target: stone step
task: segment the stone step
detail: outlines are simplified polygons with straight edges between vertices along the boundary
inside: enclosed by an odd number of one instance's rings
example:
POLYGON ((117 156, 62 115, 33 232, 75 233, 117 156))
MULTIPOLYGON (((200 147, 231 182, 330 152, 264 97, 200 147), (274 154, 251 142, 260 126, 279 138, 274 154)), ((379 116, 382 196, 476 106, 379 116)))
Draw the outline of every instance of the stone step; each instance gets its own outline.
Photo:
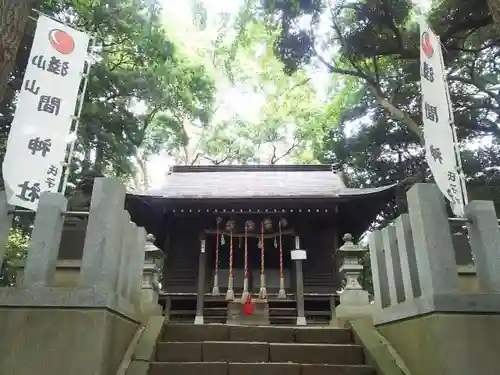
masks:
POLYGON ((262 375, 376 375, 374 369, 368 366, 360 365, 315 365, 307 364, 303 365, 291 363, 232 363, 216 362, 212 363, 208 362, 174 363, 176 362, 167 363, 153 362, 150 367, 149 375, 197 375, 201 374, 208 375, 253 375, 257 374, 262 375))
POLYGON ((164 325, 161 341, 168 342, 191 342, 214 341, 248 341, 271 342, 308 343, 333 344, 347 344, 352 343, 352 337, 350 329, 346 329, 327 327, 312 327, 308 328, 296 327, 248 326, 235 326, 211 324, 200 325, 186 324, 170 324, 164 325))
POLYGON ((364 365, 335 365, 301 364, 301 375, 377 375, 375 369, 370 366, 364 365))
POLYGON ((350 329, 337 328, 329 327, 316 327, 312 328, 294 328, 295 336, 295 342, 300 343, 311 343, 334 344, 346 344, 351 343, 353 339, 352 334, 350 329))
POLYGON ((347 365, 359 365, 364 364, 364 356, 362 346, 351 344, 323 344, 273 343, 269 344, 270 350, 270 362, 290 362, 297 363, 320 364, 347 365))
POLYGON ((225 341, 229 340, 229 329, 227 325, 204 325, 182 324, 166 324, 163 329, 161 341, 184 342, 207 341, 225 341))
POLYGON ((199 374, 208 375, 227 375, 228 371, 228 364, 226 363, 190 362, 192 363, 174 362, 170 363, 154 362, 150 364, 148 375, 201 375, 199 374))
POLYGON ((349 344, 338 345, 334 344, 302 344, 255 342, 221 341, 217 342, 161 342, 157 344, 155 359, 159 362, 230 362, 255 363, 266 362, 285 363, 289 362, 296 363, 323 364, 348 365, 360 365, 364 363, 363 351, 361 346, 349 344))

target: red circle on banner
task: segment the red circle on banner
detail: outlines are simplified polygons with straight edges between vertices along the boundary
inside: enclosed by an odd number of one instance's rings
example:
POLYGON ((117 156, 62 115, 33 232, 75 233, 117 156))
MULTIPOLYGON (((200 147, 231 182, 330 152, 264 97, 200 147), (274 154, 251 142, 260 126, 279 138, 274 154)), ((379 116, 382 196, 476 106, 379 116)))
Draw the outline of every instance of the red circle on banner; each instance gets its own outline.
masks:
POLYGON ((75 43, 72 37, 66 32, 58 29, 54 29, 49 32, 49 40, 53 48, 62 54, 66 55, 72 53, 75 47, 75 43))
POLYGON ((434 51, 429 33, 425 32, 422 34, 421 43, 421 47, 423 51, 427 58, 431 58, 433 55, 434 51))

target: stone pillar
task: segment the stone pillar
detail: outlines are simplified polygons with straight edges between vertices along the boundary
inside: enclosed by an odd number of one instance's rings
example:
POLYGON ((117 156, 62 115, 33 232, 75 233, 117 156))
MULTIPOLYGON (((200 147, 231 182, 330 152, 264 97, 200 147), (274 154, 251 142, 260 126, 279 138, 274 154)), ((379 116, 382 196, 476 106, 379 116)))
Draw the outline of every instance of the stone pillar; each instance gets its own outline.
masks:
POLYGON ((338 324, 344 325, 344 322, 351 319, 368 317, 372 318, 374 305, 370 305, 369 296, 368 292, 363 289, 359 281, 363 268, 361 261, 367 250, 358 246, 353 243, 353 238, 351 234, 345 234, 343 239, 346 243, 337 250, 342 258, 342 264, 339 270, 345 277, 345 287, 340 296, 340 303, 336 309, 336 319, 338 324))
POLYGON ((421 295, 419 279, 418 278, 418 271, 416 265, 416 255, 409 215, 407 214, 402 214, 395 220, 395 224, 399 255, 403 281, 405 299, 410 300, 421 295))
POLYGON ((381 230, 382 236, 386 263, 390 298, 391 300, 391 304, 395 304, 404 301, 405 298, 404 293, 403 279, 402 274, 401 263, 396 232, 396 228, 390 225, 381 230))
POLYGON ((389 291, 389 286, 386 261, 384 251, 382 235, 381 231, 375 231, 370 235, 369 242, 369 247, 371 263, 373 287, 374 289, 374 300, 375 304, 380 310, 390 305, 391 303, 389 291))
MULTIPOLYGON (((67 282, 71 282, 75 287, 78 283, 79 275, 88 221, 88 215, 76 215, 66 216, 65 218, 58 257, 57 273, 61 272, 61 277, 67 282)), ((68 196, 67 211, 78 212, 89 212, 94 181, 98 177, 105 177, 101 174, 92 170, 84 173, 80 182, 76 185, 74 190, 68 196)))
POLYGON ((131 301, 134 305, 137 310, 140 311, 141 293, 142 284, 144 259, 145 259, 144 250, 146 243, 146 237, 147 233, 143 227, 136 227, 135 233, 135 241, 133 242, 131 264, 130 271, 131 269, 130 280, 130 287, 131 301))
POLYGON ((409 212, 414 244, 416 249, 416 260, 422 296, 431 296, 435 294, 457 293, 459 282, 455 255, 444 198, 436 184, 417 183, 407 193, 409 212))
POLYGON ((11 211, 13 207, 7 204, 7 196, 5 191, 0 191, 0 272, 3 262, 3 260, 6 249, 6 247, 8 240, 8 235, 12 225, 12 215, 11 211))
POLYGON ((129 290, 128 281, 129 283, 128 274, 130 273, 131 259, 131 245, 134 240, 134 224, 130 221, 130 217, 129 213, 125 211, 122 217, 122 227, 123 225, 122 234, 123 232, 120 251, 119 266, 119 272, 117 290, 120 295, 125 299, 130 300, 130 295, 128 295, 129 290))
POLYGON ((106 178, 97 178, 94 183, 88 223, 84 246, 80 279, 80 285, 87 287, 96 287, 100 289, 116 292, 118 279, 119 264, 118 260, 121 246, 123 224, 122 215, 124 209, 125 187, 120 181, 106 178))
POLYGON ((479 283, 479 288, 482 293, 500 293, 500 231, 496 214, 493 202, 489 201, 471 201, 466 208, 466 215, 469 220, 468 227, 471 249, 474 256, 474 261, 476 268, 476 273, 479 283))
POLYGON ((48 286, 52 283, 56 269, 56 264, 59 248, 64 218, 63 214, 66 210, 67 200, 62 194, 58 193, 45 192, 41 195, 35 219, 33 231, 27 257, 23 280, 23 287, 40 286, 48 286))
POLYGON ((299 236, 295 236, 295 250, 291 250, 291 259, 295 262, 296 276, 296 289, 297 311, 297 318, 296 325, 306 325, 306 322, 304 306, 303 274, 302 265, 302 261, 307 258, 307 254, 305 250, 300 250, 300 240, 299 236))
POLYGON ((203 316, 204 310, 204 299, 205 279, 206 257, 206 240, 204 237, 200 239, 200 251, 199 256, 198 275, 197 298, 196 316, 195 319, 194 324, 204 324, 204 320, 203 316))

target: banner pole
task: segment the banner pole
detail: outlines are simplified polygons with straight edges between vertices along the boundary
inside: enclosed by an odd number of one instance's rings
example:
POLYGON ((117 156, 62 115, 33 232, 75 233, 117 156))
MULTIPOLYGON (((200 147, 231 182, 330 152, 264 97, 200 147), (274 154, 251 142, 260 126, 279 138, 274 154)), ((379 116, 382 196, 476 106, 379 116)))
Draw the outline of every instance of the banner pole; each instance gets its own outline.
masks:
MULTIPOLYGON (((459 148, 458 142, 458 138, 456 130, 456 126, 454 120, 453 110, 447 77, 446 73, 444 73, 445 91, 447 98, 447 103, 449 116, 449 123, 452 131, 453 143, 455 154, 455 156, 458 168, 458 173, 460 181, 461 189, 462 200, 462 204, 464 208, 468 203, 468 198, 466 185, 465 180, 465 175, 463 169, 462 160, 459 148)), ((442 54, 441 54, 440 62, 442 67, 442 71, 445 72, 445 67, 442 54)), ((438 37, 439 44, 441 49, 444 49, 440 39, 440 37, 438 37)))
MULTIPOLYGON (((64 166, 64 171, 62 175, 62 180, 59 191, 64 194, 68 183, 71 166, 72 159, 74 151, 75 144, 77 140, 77 134, 80 124, 80 118, 82 111, 88 84, 89 75, 90 69, 90 59, 88 59, 86 66, 83 73, 84 81, 82 91, 80 95, 80 99, 78 109, 74 123, 74 128, 72 131, 75 135, 75 139, 71 141, 64 166)), ((93 39, 90 39, 89 44, 89 52, 93 45, 93 39)))

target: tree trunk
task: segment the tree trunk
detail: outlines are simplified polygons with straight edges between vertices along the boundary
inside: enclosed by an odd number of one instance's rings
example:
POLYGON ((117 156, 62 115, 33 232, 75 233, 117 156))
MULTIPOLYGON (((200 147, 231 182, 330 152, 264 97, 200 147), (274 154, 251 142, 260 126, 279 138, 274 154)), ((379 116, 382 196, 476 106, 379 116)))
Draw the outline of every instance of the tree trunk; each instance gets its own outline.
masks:
POLYGON ((201 137, 201 130, 196 127, 191 121, 192 120, 186 117, 183 122, 183 129, 185 133, 187 139, 187 143, 183 147, 184 159, 182 164, 187 165, 193 165, 198 159, 200 155, 197 155, 199 144, 201 137))
POLYGON ((497 29, 497 31, 500 31, 500 0, 487 0, 488 6, 490 10, 494 23, 497 29))
POLYGON ((148 168, 148 162, 147 158, 137 152, 134 157, 135 157, 136 163, 139 170, 137 172, 134 176, 136 187, 137 190, 141 192, 147 192, 150 188, 150 180, 148 168))
POLYGON ((22 39, 24 34, 26 24, 32 8, 38 2, 35 0, 0 0, 0 102, 2 102, 6 91, 8 82, 16 60, 16 56, 22 39))
POLYGON ((91 170, 92 165, 91 156, 92 149, 90 145, 91 144, 85 144, 84 147, 84 158, 82 162, 82 174, 84 174, 91 170))
POLYGON ((408 129, 411 132, 418 137, 421 145, 424 145, 424 141, 422 129, 419 126, 411 117, 406 114, 385 97, 377 88, 372 85, 368 85, 370 89, 374 95, 378 104, 388 112, 394 119, 402 122, 408 129))
POLYGON ((104 169, 104 148, 103 146, 98 144, 96 147, 96 151, 94 165, 94 170, 98 172, 103 173, 104 169))

